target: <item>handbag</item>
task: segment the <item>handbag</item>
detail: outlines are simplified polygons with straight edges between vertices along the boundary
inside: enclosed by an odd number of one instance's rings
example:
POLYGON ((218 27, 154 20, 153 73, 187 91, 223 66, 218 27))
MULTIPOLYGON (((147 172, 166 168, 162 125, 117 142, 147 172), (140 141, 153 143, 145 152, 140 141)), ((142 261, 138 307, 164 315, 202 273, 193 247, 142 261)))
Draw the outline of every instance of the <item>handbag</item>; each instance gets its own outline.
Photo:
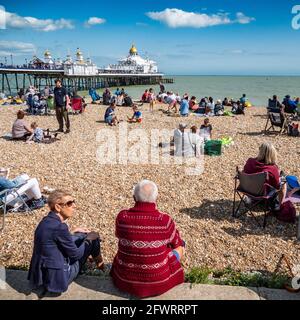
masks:
POLYGON ((276 218, 280 221, 288 223, 295 223, 296 219, 296 211, 295 207, 291 201, 287 201, 283 203, 282 203, 278 212, 276 212, 276 218))

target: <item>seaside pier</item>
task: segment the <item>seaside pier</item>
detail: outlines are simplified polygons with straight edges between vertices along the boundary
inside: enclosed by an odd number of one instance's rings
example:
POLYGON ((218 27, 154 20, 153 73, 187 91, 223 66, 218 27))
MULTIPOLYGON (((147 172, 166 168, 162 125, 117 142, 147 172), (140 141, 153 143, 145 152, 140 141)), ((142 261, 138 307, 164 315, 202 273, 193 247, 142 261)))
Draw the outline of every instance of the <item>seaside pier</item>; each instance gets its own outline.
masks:
POLYGON ((84 59, 82 52, 78 47, 76 53, 76 60, 74 61, 69 53, 64 61, 59 58, 54 60, 49 50, 45 51, 43 60, 35 56, 31 62, 18 66, 0 64, 0 88, 1 92, 11 95, 17 93, 21 89, 25 89, 31 85, 40 90, 46 86, 53 87, 56 78, 61 79, 64 86, 71 91, 75 90, 80 91, 92 88, 97 89, 108 87, 120 87, 132 85, 155 85, 161 83, 173 83, 173 79, 167 79, 163 78, 164 74, 159 72, 156 62, 148 58, 144 59, 138 53, 136 48, 133 44, 126 58, 120 60, 115 64, 111 64, 103 68, 99 68, 94 64, 90 58, 84 59))
POLYGON ((155 85, 161 83, 173 83, 173 79, 169 79, 163 78, 163 74, 147 74, 115 73, 100 73, 96 75, 66 75, 63 70, 52 70, 32 69, 10 68, 0 67, 0 84, 1 92, 4 92, 10 95, 17 93, 22 88, 26 89, 30 85, 32 85, 40 90, 47 86, 53 87, 56 78, 61 79, 64 86, 69 90, 88 90, 92 88, 98 89, 108 87, 120 87, 132 85, 155 85))

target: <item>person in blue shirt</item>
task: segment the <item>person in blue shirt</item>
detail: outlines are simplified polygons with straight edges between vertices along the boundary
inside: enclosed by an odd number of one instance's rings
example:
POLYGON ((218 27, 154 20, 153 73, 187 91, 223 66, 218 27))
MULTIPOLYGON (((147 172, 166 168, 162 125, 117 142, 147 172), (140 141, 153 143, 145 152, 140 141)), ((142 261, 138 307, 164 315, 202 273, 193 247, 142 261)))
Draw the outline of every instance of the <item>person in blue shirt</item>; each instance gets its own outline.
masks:
POLYGON ((142 121, 142 112, 138 110, 138 108, 135 104, 132 108, 134 113, 133 112, 133 116, 131 117, 132 118, 128 117, 128 122, 133 123, 131 122, 136 122, 141 123, 142 121))
POLYGON ((105 124, 106 123, 112 126, 117 124, 118 122, 118 120, 115 114, 115 111, 116 105, 114 101, 112 102, 111 102, 110 106, 106 109, 104 117, 105 124))
POLYGON ((115 94, 117 97, 121 95, 121 92, 119 88, 117 88, 115 92, 115 94))
POLYGON ((284 98, 283 102, 284 108, 284 112, 287 113, 291 114, 296 112, 298 105, 296 101, 295 103, 295 101, 291 99, 290 95, 288 95, 284 98))
POLYGON ((188 116, 189 114, 189 107, 188 96, 185 96, 182 100, 180 106, 180 115, 183 116, 188 116))
POLYGON ((245 107, 245 105, 247 101, 246 94, 243 94, 241 98, 240 99, 240 103, 243 104, 241 105, 245 107))

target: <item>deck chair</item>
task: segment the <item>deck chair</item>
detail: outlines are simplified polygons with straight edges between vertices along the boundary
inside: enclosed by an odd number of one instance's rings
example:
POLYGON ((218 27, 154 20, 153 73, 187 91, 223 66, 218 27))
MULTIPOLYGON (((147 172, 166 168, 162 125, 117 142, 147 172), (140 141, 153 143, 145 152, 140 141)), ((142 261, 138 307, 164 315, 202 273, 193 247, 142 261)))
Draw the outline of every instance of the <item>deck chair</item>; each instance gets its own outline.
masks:
POLYGON ((52 110, 54 110, 55 109, 54 104, 54 97, 50 96, 46 99, 46 106, 45 115, 50 115, 52 110))
POLYGON ((2 226, 0 229, 0 231, 4 230, 5 224, 5 217, 7 213, 13 212, 17 212, 20 207, 24 205, 26 210, 26 212, 30 212, 31 210, 22 196, 18 191, 20 187, 21 187, 25 184, 20 184, 17 188, 7 189, 0 192, 0 213, 1 211, 3 216, 2 219, 2 226), (18 205, 11 208, 8 208, 9 204, 14 201, 16 201, 20 203, 18 205), (6 199, 10 194, 14 194, 14 198, 8 202, 6 199))
POLYGON ((265 134, 269 134, 274 133, 279 135, 287 132, 287 124, 288 120, 286 116, 277 108, 268 108, 268 112, 267 115, 268 117, 267 122, 265 126, 264 132, 265 134), (277 130, 275 129, 278 128, 277 130))
POLYGON ((265 228, 267 220, 267 217, 270 213, 272 204, 277 196, 279 191, 274 188, 268 184, 266 182, 268 178, 268 173, 266 172, 259 173, 253 174, 247 174, 238 170, 240 169, 237 166, 236 171, 234 193, 234 198, 232 216, 237 218, 244 214, 248 213, 255 219, 259 226, 265 228), (263 211, 264 213, 263 226, 254 214, 253 211, 258 205, 262 205, 263 211), (243 203, 246 209, 240 214, 240 208, 243 203), (252 201, 246 201, 247 198, 251 200, 252 201), (239 202, 238 206, 237 204, 238 200, 239 202))
POLYGON ((78 113, 82 112, 83 107, 82 98, 73 98, 71 102, 71 108, 73 113, 78 113))
POLYGON ((95 89, 91 88, 90 90, 89 88, 89 94, 92 100, 92 103, 94 104, 97 102, 95 101, 100 101, 101 98, 97 93, 95 89))

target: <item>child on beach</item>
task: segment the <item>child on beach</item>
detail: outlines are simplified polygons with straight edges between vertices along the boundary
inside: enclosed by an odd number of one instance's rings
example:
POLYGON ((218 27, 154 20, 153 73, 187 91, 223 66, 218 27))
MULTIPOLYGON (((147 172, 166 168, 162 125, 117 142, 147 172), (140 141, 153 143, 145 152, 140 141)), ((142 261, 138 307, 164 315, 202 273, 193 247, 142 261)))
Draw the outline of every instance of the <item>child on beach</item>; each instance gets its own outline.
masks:
POLYGON ((45 132, 43 129, 39 128, 37 123, 35 122, 34 122, 30 125, 33 132, 30 137, 26 140, 26 143, 50 143, 60 139, 57 138, 58 134, 57 131, 54 135, 50 134, 50 130, 48 128, 45 132))
POLYGON ((137 123, 135 122, 141 123, 142 121, 142 115, 141 111, 139 111, 137 106, 135 104, 132 108, 134 113, 132 117, 126 117, 128 118, 128 122, 131 123, 137 123))
POLYGON ((43 129, 39 128, 37 123, 36 122, 32 122, 30 126, 33 131, 33 132, 29 138, 27 139, 26 143, 35 143, 33 142, 39 143, 43 141, 44 139, 44 134, 43 129))
POLYGON ((148 97, 150 112, 154 113, 153 112, 155 103, 155 94, 152 88, 149 89, 148 97))
POLYGON ((209 118, 205 118, 203 123, 200 128, 200 136, 204 138, 205 141, 211 140, 212 138, 212 126, 209 122, 209 118))

